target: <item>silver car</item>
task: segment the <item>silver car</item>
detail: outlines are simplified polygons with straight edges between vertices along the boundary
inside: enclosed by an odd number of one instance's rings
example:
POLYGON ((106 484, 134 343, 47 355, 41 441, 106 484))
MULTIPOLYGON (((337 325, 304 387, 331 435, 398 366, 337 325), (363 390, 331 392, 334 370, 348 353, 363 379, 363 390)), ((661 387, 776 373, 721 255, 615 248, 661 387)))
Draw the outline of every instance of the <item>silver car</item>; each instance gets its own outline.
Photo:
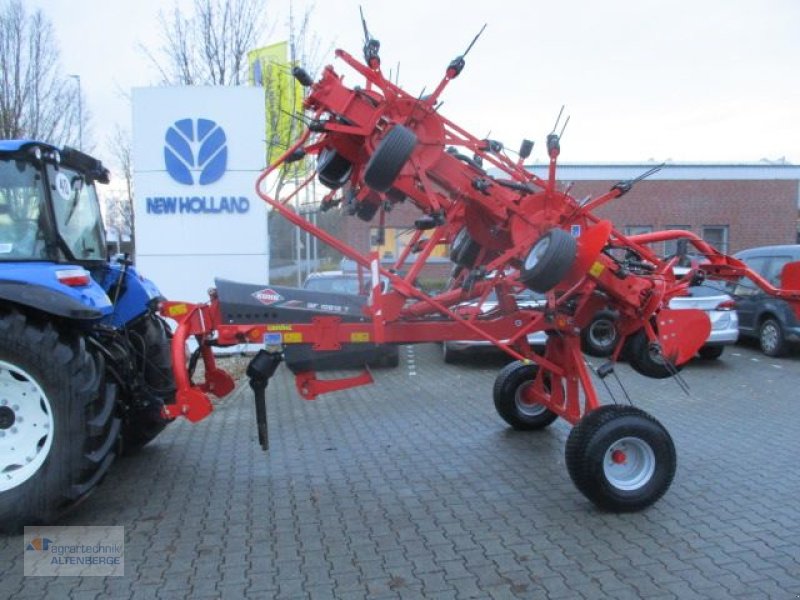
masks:
POLYGON ((711 322, 711 332, 706 342, 699 351, 700 357, 706 359, 715 359, 721 356, 725 346, 735 344, 739 335, 739 326, 738 315, 734 308, 734 302, 732 297, 718 289, 710 286, 702 285, 688 288, 689 295, 673 298, 668 306, 673 309, 697 309, 704 310, 708 315, 711 322))
MULTIPOLYGON (((732 297, 717 288, 707 285, 701 285, 688 288, 688 295, 673 298, 668 306, 672 309, 700 309, 706 312, 711 322, 711 332, 706 342, 699 351, 700 357, 708 360, 720 358, 725 346, 735 344, 739 335, 739 322, 732 297)), ((600 310, 581 333, 582 349, 587 354, 598 357, 605 357, 611 355, 617 344, 618 336, 615 322, 617 313, 607 310, 600 310)))
MULTIPOLYGON (((443 359, 447 363, 454 363, 461 357, 471 353, 496 350, 494 344, 484 338, 479 340, 465 340, 447 341, 442 344, 443 359)), ((538 308, 544 305, 546 301, 544 295, 530 290, 525 290, 515 295, 518 306, 525 308, 538 308)), ((547 334, 543 331, 532 332, 527 337, 528 343, 535 347, 544 347, 547 340, 547 334)), ((487 298, 482 307, 481 312, 486 314, 498 305, 496 294, 493 291, 487 298)))

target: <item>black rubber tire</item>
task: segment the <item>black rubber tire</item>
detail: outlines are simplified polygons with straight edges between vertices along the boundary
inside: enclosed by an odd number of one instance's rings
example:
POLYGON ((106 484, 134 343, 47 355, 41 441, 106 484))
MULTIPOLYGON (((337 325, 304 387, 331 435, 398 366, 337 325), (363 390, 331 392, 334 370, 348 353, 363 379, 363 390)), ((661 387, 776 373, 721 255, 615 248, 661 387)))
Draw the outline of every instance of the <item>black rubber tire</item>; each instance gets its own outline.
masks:
POLYGON ((619 336, 616 330, 616 326, 617 314, 609 310, 602 310, 597 312, 588 325, 581 330, 581 348, 584 353, 596 357, 607 357, 612 354, 619 340, 619 336))
POLYGON ((356 203, 354 213, 357 217, 363 221, 367 222, 371 221, 380 208, 380 202, 368 202, 366 198, 356 203))
POLYGON ((763 354, 772 357, 780 357, 786 354, 788 350, 788 346, 783 329, 779 321, 771 317, 764 320, 759 327, 759 346, 763 354))
POLYGON ((715 360, 721 357, 724 351, 724 346, 704 346, 700 348, 698 353, 701 358, 705 360, 715 360))
POLYGON ((625 356, 632 368, 641 374, 647 377, 657 379, 663 379, 671 376, 682 369, 684 365, 668 365, 660 358, 652 353, 650 349, 650 343, 643 329, 641 329, 627 338, 625 345, 625 356))
POLYGON ((121 423, 116 411, 116 385, 105 382, 103 358, 88 351, 84 338, 74 331, 57 329, 49 322, 36 320, 13 309, 0 317, 0 359, 30 376, 30 381, 38 385, 50 408, 52 439, 50 448, 40 467, 26 480, 0 494, 0 531, 19 532, 24 525, 46 524, 54 521, 68 508, 89 494, 103 477, 115 458, 121 423))
POLYGON ((543 429, 552 423, 558 418, 557 414, 540 405, 531 405, 527 413, 521 408, 518 394, 524 386, 533 382, 536 377, 539 367, 534 363, 525 363, 521 361, 514 361, 505 366, 498 374, 493 387, 493 396, 495 407, 499 415, 514 429, 527 431, 543 429))
POLYGON ((566 465, 570 476, 579 491, 598 507, 615 512, 631 512, 641 510, 653 504, 665 494, 674 479, 677 462, 674 444, 667 430, 652 416, 636 407, 617 405, 605 405, 584 416, 571 431, 568 437, 565 450, 566 465), (613 473, 614 468, 611 454, 616 449, 628 450, 621 456, 624 462, 630 455, 633 468, 641 466, 645 472, 638 475, 641 481, 636 481, 636 473, 613 473), (649 458, 644 458, 646 452, 635 451, 642 448, 650 449, 649 458), (647 462, 651 462, 652 472, 648 473, 647 462), (607 472, 607 468, 612 472, 612 479, 607 472), (624 482, 627 475, 629 482, 624 482))
POLYGON ((148 314, 131 325, 129 335, 135 336, 137 347, 144 349, 144 355, 136 357, 139 371, 143 373, 144 381, 143 399, 147 402, 147 406, 130 408, 125 415, 122 427, 123 450, 125 454, 132 454, 156 438, 172 420, 162 417, 163 404, 173 402, 176 389, 173 373, 169 337, 166 324, 153 314, 148 314))
POLYGON ((450 260, 455 264, 469 269, 473 267, 481 250, 481 246, 470 237, 466 227, 463 227, 456 235, 451 245, 450 256, 450 260))
POLYGON ((370 366, 381 368, 395 368, 400 365, 399 347, 395 345, 391 345, 380 349, 376 351, 381 354, 379 358, 370 364, 370 366))
POLYGON ((574 237, 564 230, 558 229, 552 229, 538 239, 526 257, 520 272, 520 280, 531 290, 542 293, 549 291, 561 281, 570 269, 575 261, 577 250, 577 244, 574 237))
POLYGON ((448 347, 447 342, 442 342, 442 358, 445 364, 456 364, 460 361, 461 355, 458 351, 448 347))
POLYGON ((341 188, 347 181, 352 171, 352 164, 332 148, 324 148, 318 156, 317 165, 317 171, 318 177, 321 183, 330 189, 335 190, 341 188))
POLYGON ((401 170, 408 160, 417 144, 417 138, 413 131, 402 125, 395 125, 385 136, 378 145, 367 163, 364 173, 364 182, 371 188, 379 192, 388 192, 401 170))

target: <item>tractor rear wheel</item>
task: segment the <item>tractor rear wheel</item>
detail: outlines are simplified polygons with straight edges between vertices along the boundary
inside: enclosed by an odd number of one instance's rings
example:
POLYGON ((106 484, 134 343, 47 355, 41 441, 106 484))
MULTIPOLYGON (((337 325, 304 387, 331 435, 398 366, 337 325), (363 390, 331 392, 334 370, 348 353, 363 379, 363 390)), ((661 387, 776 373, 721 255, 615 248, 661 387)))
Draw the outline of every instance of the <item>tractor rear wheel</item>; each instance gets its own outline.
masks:
POLYGON ((364 176, 365 183, 372 189, 379 192, 388 192, 401 170, 408 160, 417 144, 417 138, 413 131, 402 125, 395 125, 385 136, 378 145, 365 167, 364 176))
POLYGON ((498 413, 512 428, 519 430, 537 430, 548 426, 557 419, 558 415, 541 404, 527 402, 525 398, 525 391, 533 384, 538 372, 538 365, 516 361, 505 366, 499 373, 494 383, 493 394, 495 406, 498 413))
POLYGON ((520 272, 520 281, 533 291, 544 293, 556 286, 566 275, 575 261, 577 250, 577 244, 574 237, 564 230, 558 229, 551 229, 541 237, 531 248, 523 263, 523 267, 520 272))
POLYGON ((148 314, 130 327, 129 335, 135 337, 137 346, 143 349, 139 358, 140 366, 139 372, 143 373, 143 397, 147 405, 131 408, 125 416, 122 429, 123 447, 126 454, 133 453, 154 439, 172 420, 163 418, 162 411, 165 403, 173 403, 176 389, 173 375, 169 337, 164 323, 156 315, 148 314))
POLYGON ((105 381, 103 358, 88 351, 83 337, 74 332, 56 329, 51 323, 38 321, 13 309, 0 317, 0 531, 19 532, 23 526, 51 522, 67 508, 88 494, 102 478, 114 460, 121 420, 116 416, 116 386, 105 381))
POLYGON ((578 490, 599 507, 616 512, 629 512, 641 510, 655 503, 670 487, 676 468, 676 454, 673 441, 666 429, 653 416, 633 406, 605 405, 587 414, 572 429, 567 440, 565 455, 568 472, 578 490))

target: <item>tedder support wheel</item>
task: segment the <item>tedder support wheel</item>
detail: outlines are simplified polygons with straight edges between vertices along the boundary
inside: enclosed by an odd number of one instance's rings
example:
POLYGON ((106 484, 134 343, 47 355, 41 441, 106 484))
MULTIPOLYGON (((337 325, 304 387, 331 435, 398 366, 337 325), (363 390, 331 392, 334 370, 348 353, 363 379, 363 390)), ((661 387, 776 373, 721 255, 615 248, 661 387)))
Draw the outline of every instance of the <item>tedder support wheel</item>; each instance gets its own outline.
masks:
POLYGON ((131 454, 153 440, 171 421, 162 416, 163 404, 173 402, 176 389, 173 375, 170 348, 170 341, 166 331, 166 325, 156 316, 147 314, 130 327, 129 335, 137 338, 139 346, 143 349, 141 372, 143 372, 144 384, 143 398, 147 401, 146 406, 134 407, 125 415, 122 429, 123 449, 126 454, 131 454))
POLYGON ((332 190, 340 189, 348 180, 352 171, 352 164, 346 159, 331 148, 325 148, 320 152, 317 162, 317 167, 318 177, 321 183, 332 190))
POLYGON ((657 348, 650 343, 643 329, 629 336, 625 343, 624 353, 632 368, 641 374, 649 378, 662 379, 670 377, 682 369, 684 365, 676 365, 668 363, 666 359, 658 353, 657 348))
POLYGON ((724 346, 704 346, 700 348, 699 353, 700 358, 707 360, 715 360, 721 357, 724 351, 724 346))
POLYGON ((520 280, 530 289, 537 292, 547 292, 559 283, 569 271, 576 259, 577 245, 575 239, 566 231, 559 229, 552 229, 546 233, 533 245, 524 261, 520 274, 520 280))
POLYGON ((779 322, 772 318, 767 318, 761 325, 759 331, 759 343, 761 351, 766 355, 772 357, 779 357, 784 355, 787 350, 787 344, 783 330, 779 322))
POLYGON ((411 130, 402 125, 395 125, 379 143, 366 165, 364 175, 364 182, 371 188, 379 192, 387 192, 408 160, 417 143, 417 137, 411 130))
POLYGON ((619 338, 616 326, 617 314, 609 310, 602 310, 597 312, 588 325, 581 330, 581 347, 583 352, 594 357, 606 357, 611 355, 615 348, 619 338))
POLYGON ((645 412, 632 406, 605 405, 587 414, 572 429, 567 440, 565 453, 568 472, 578 490, 600 508, 617 512, 630 512, 643 509, 655 503, 670 487, 676 468, 676 455, 673 442, 667 430, 654 418, 645 412))
POLYGON ((471 238, 466 228, 464 226, 456 235, 451 246, 450 255, 450 259, 455 264, 469 269, 473 267, 481 250, 481 246, 471 238))
POLYGON ((526 402, 524 393, 526 389, 534 383, 538 370, 538 365, 516 361, 507 365, 499 372, 494 384, 493 393, 494 401, 497 412, 509 425, 518 430, 537 430, 546 427, 555 421, 558 415, 540 404, 534 404, 526 402))
POLYGON ((32 319, 15 310, 0 316, 0 530, 19 533, 23 526, 51 522, 67 508, 89 493, 101 479, 113 461, 120 429, 120 421, 116 414, 116 386, 105 382, 103 358, 88 351, 83 337, 68 330, 57 330, 52 324, 32 319))

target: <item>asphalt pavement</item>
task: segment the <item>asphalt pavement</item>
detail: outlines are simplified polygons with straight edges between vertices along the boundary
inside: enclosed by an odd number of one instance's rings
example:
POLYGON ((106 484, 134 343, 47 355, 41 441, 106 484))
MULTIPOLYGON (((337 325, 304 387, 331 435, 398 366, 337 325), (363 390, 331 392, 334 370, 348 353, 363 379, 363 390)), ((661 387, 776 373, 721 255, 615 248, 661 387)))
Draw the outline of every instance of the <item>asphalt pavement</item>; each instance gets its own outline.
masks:
POLYGON ((268 389, 270 450, 266 455, 258 447, 251 392, 245 383, 201 424, 178 421, 136 456, 120 459, 97 491, 62 521, 66 525, 121 525, 125 527, 125 577, 23 577, 23 536, 0 537, 0 598, 418 598, 741 598, 800 599, 800 355, 773 360, 746 346, 730 347, 719 361, 696 361, 681 372, 692 391, 686 396, 673 380, 647 380, 621 364, 616 370, 632 402, 658 418, 674 436, 679 469, 671 488, 659 502, 644 512, 619 515, 599 511, 574 488, 566 471, 563 450, 569 426, 559 420, 543 432, 514 432, 495 414, 490 389, 503 360, 483 356, 459 365, 444 365, 437 345, 403 347, 400 368, 376 371, 377 384, 305 401, 299 398, 288 370, 282 367, 268 389))

